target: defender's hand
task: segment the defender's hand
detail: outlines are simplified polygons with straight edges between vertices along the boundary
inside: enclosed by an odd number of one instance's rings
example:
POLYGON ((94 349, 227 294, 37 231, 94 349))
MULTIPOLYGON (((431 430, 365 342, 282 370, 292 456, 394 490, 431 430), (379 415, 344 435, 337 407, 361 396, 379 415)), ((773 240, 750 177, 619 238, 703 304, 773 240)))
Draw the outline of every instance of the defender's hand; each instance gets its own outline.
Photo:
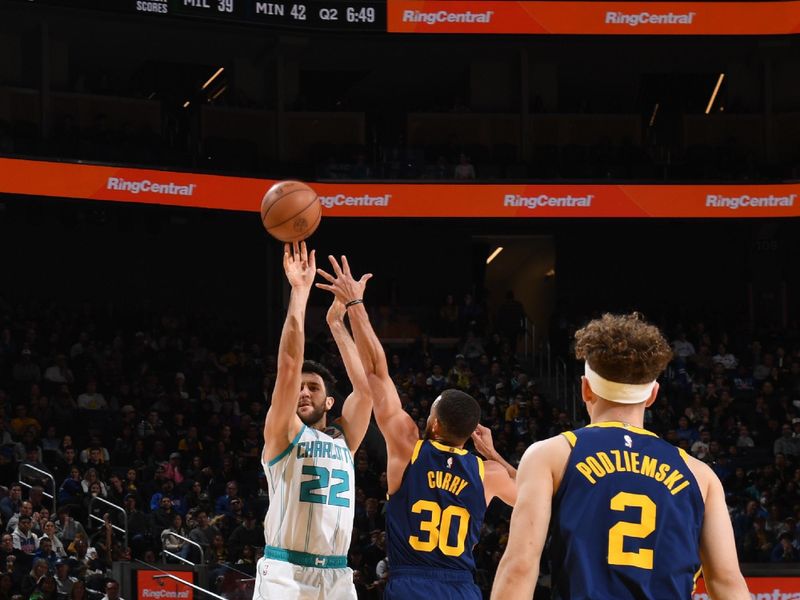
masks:
POLYGON ((321 269, 316 270, 320 275, 330 283, 329 284, 316 283, 316 287, 332 292, 341 303, 345 305, 349 302, 363 299, 367 281, 372 277, 372 274, 365 274, 358 281, 353 277, 346 256, 341 256, 341 268, 337 260, 332 256, 328 256, 334 272, 334 276, 321 269))

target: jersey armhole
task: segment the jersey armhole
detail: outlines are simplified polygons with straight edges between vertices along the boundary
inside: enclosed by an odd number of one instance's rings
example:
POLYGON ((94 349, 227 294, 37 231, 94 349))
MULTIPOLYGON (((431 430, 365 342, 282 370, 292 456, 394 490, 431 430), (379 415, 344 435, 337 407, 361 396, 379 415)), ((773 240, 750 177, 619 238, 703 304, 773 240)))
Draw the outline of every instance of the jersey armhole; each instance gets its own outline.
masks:
POLYGON ((483 459, 480 457, 476 456, 479 474, 481 481, 484 481, 485 477, 485 465, 483 459))
POLYGON ((290 451, 296 446, 306 428, 305 423, 303 425, 295 437, 290 443, 287 448, 275 457, 268 461, 267 464, 268 468, 273 466, 287 456, 290 451))
POLYGON ((421 439, 416 442, 411 456, 410 463, 410 464, 414 464, 418 457, 422 445, 424 441, 424 440, 421 439))
POLYGON ((561 433, 561 434, 568 442, 573 449, 576 445, 577 441, 577 437, 574 432, 570 431, 566 431, 561 433))

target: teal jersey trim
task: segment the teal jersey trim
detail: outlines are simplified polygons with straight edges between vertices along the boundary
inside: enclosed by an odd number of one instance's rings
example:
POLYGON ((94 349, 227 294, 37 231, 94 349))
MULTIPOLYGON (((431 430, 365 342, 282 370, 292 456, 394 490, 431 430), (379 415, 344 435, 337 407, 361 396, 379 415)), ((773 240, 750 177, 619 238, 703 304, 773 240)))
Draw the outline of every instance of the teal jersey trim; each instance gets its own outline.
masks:
POLYGON ((277 463, 285 457, 297 444, 305 429, 306 429, 306 425, 303 425, 300 430, 292 441, 286 449, 277 456, 269 461, 268 466, 271 467, 277 463))

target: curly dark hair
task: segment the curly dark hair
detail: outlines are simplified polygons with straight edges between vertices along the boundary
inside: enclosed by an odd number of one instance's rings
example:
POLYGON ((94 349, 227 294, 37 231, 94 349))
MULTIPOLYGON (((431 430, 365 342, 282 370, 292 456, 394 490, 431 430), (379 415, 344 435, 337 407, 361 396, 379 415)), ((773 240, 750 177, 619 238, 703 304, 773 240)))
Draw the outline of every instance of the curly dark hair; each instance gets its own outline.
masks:
POLYGON ((656 379, 666 367, 672 357, 672 351, 668 343, 658 328, 646 322, 638 312, 623 315, 603 314, 601 318, 593 320, 575 333, 576 344, 575 351, 577 359, 586 360, 594 371, 606 379, 619 383, 638 384, 647 383, 656 379))

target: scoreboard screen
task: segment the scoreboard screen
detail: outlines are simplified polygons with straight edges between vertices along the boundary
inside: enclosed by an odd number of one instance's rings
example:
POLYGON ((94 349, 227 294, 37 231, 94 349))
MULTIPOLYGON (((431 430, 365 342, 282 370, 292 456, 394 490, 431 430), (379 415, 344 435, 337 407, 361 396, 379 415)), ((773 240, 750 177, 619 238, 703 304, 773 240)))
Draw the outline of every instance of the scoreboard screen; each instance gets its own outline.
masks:
POLYGON ((27 5, 43 5, 116 11, 129 14, 150 15, 154 18, 199 18, 269 27, 316 30, 377 32, 407 34, 578 35, 797 35, 800 31, 800 0, 729 1, 724 0, 391 0, 16 0, 27 5))
POLYGON ((344 0, 125 0, 29 0, 29 3, 74 8, 88 8, 169 17, 193 17, 292 28, 334 30, 386 31, 386 1, 356 0, 351 2, 344 0))

